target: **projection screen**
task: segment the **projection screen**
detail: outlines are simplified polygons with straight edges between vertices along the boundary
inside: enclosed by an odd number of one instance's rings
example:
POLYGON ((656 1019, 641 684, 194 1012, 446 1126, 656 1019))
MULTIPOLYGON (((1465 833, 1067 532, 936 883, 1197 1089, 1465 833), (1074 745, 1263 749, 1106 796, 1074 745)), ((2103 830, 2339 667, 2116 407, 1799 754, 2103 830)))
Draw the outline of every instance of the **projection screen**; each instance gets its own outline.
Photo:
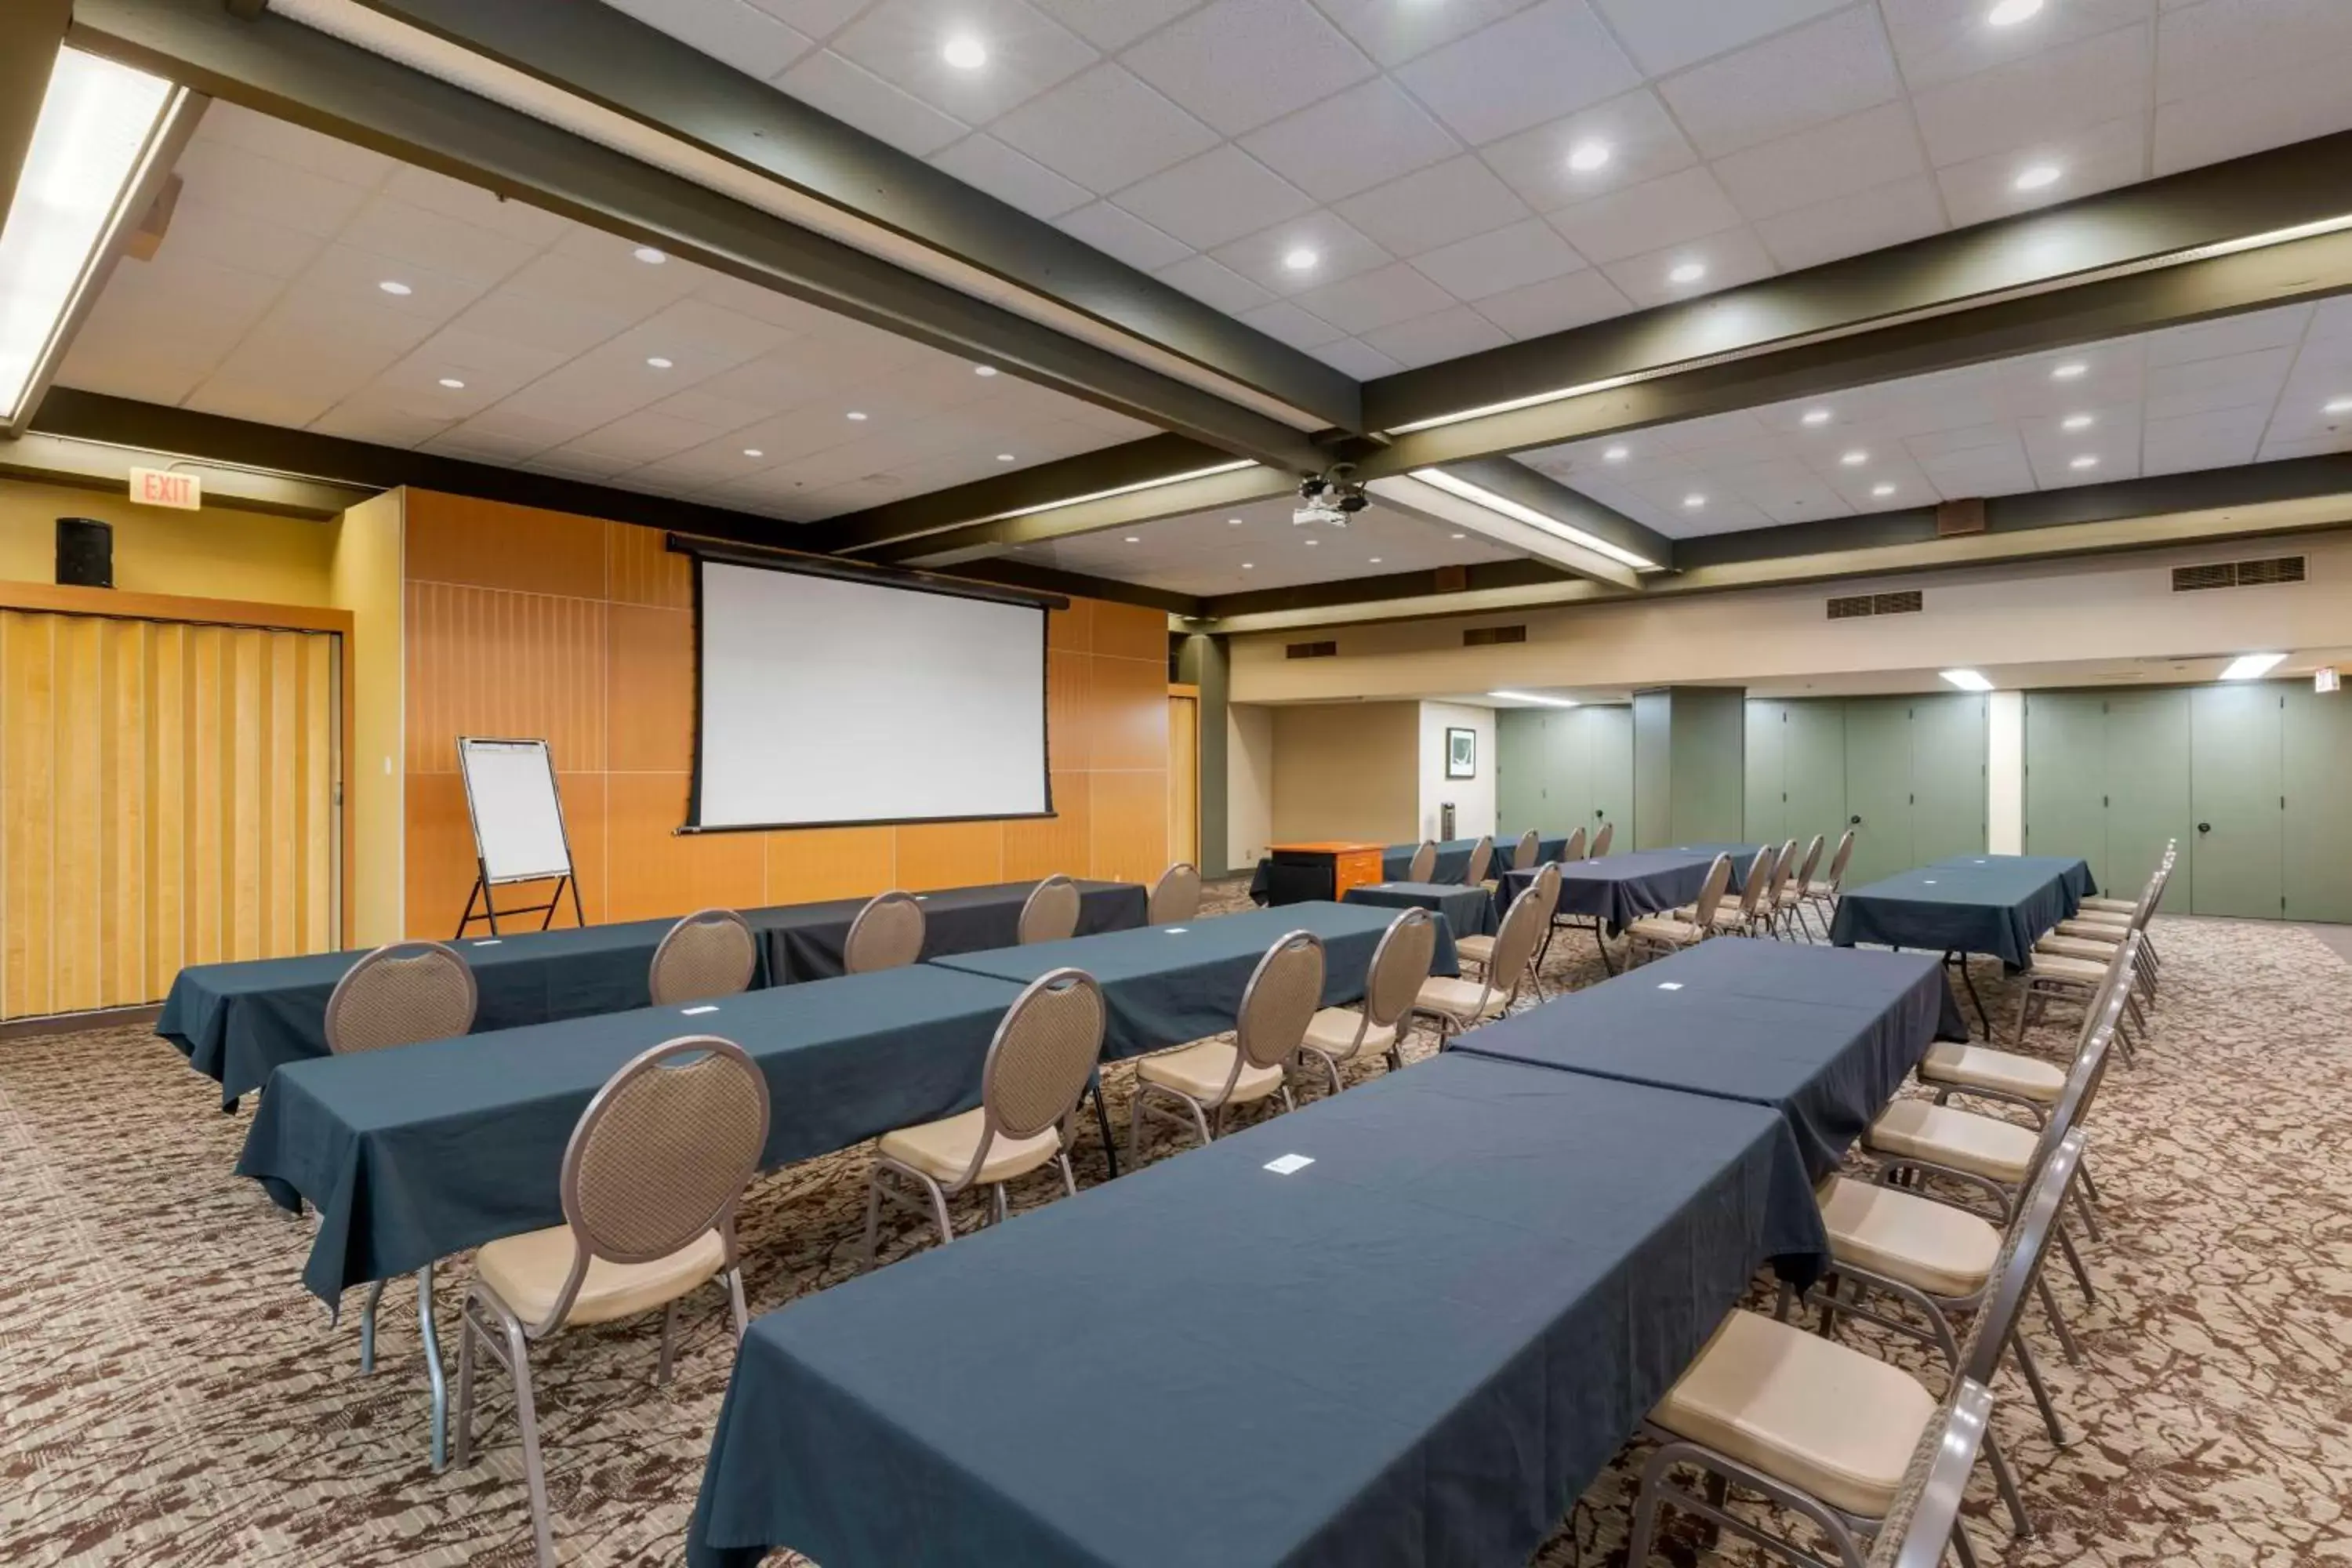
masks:
POLYGON ((1036 816, 1051 812, 1047 763, 1045 606, 698 557, 698 711, 689 827, 720 829, 1036 816))

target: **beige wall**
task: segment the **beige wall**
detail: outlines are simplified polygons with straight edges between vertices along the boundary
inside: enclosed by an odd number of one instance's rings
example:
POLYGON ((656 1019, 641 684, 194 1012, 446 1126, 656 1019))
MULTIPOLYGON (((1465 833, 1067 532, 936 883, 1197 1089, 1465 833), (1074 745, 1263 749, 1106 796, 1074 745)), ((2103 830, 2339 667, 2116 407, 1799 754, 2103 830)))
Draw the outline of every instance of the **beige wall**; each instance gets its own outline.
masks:
POLYGON ((311 606, 332 605, 331 568, 339 525, 217 507, 189 512, 133 506, 126 496, 15 479, 0 479, 0 578, 16 582, 54 582, 55 519, 63 516, 89 517, 112 525, 114 586, 122 591, 311 606))
POLYGON ((2273 648, 2317 651, 2352 644, 2352 534, 2331 533, 1806 585, 1584 605, 1442 619, 1339 626, 1339 658, 1286 660, 1283 646, 1298 633, 1235 637, 1232 646, 1232 700, 1253 702, 1416 698, 1519 686, 1628 688, 1673 683, 1739 682, 1753 690, 1772 681, 1969 666, 1983 668, 2273 648), (2174 595, 2168 585, 2173 565, 2303 553, 2309 581, 2295 584, 2174 595), (1827 596, 1914 588, 1925 591, 1926 609, 1917 615, 1828 621, 1827 596), (1473 649, 1460 646, 1463 626, 1524 622, 1528 642, 1473 649))
POLYGON ((1273 793, 1275 764, 1275 710, 1252 705, 1229 705, 1227 711, 1226 791, 1227 866, 1245 868, 1254 864, 1273 838, 1273 793))
POLYGON ((341 521, 330 563, 331 603, 352 613, 351 753, 345 760, 345 808, 352 826, 351 859, 344 871, 351 890, 352 927, 343 936, 347 946, 370 946, 400 940, 404 933, 404 778, 402 766, 404 682, 402 571, 405 491, 393 491, 349 510, 341 521))
POLYGON ((1441 837, 1443 804, 1450 801, 1456 805, 1456 836, 1473 837, 1496 832, 1496 718, 1492 709, 1448 703, 1422 703, 1419 708, 1418 778, 1418 826, 1413 837, 1441 837), (1446 777, 1447 729, 1470 728, 1477 736, 1476 775, 1467 780, 1446 777))
POLYGON ((1386 844, 1411 840, 1421 811, 1417 757, 1420 705, 1410 702, 1294 707, 1276 710, 1273 717, 1274 753, 1272 836, 1275 842, 1349 839, 1386 844))

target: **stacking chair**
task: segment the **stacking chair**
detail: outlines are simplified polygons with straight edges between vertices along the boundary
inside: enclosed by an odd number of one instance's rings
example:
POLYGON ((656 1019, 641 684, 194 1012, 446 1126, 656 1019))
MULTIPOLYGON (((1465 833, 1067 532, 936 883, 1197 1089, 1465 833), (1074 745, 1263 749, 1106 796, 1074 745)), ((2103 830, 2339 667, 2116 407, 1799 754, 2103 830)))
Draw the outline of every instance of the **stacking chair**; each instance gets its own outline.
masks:
POLYGON ((1486 881, 1494 859, 1494 846, 1492 836, 1482 836, 1474 845, 1469 856, 1462 885, 1475 888, 1486 881))
MULTIPOLYGON (((1942 1106, 1956 1097, 1985 1100, 2017 1106, 2038 1127, 2063 1093, 2070 1069, 2041 1057, 1967 1044, 1938 1041, 1930 1045, 1916 1071, 1921 1083, 1937 1090, 1936 1103, 1942 1106)), ((2121 972, 2134 965, 2138 945, 2129 941, 2106 948, 2102 985, 2087 1010, 2077 1041, 2077 1058, 2099 1022, 2115 987, 2123 983, 2121 972)))
POLYGON ((1580 825, 1566 839, 1559 858, 1561 863, 1566 864, 1580 861, 1586 858, 1587 833, 1585 828, 1580 825))
POLYGON ((1718 854, 1710 867, 1697 900, 1689 910, 1692 919, 1684 919, 1681 911, 1638 918, 1627 927, 1629 965, 1646 957, 1663 956, 1695 944, 1723 928, 1717 917, 1730 879, 1731 863, 1728 855, 1718 854))
MULTIPOLYGON (((2032 956, 2032 965, 2020 978, 2016 1038, 2022 1045, 2025 1028, 2051 1000, 2079 1001, 2088 1013, 2103 992, 2112 966, 2122 960, 2125 948, 2144 948, 2144 925, 2161 890, 2161 879, 2152 879, 2136 911, 2127 922, 2114 930, 2114 941, 2093 943, 2091 957, 2045 950, 2038 943, 2032 956)), ((2145 1032, 2148 1026, 2136 990, 2126 990, 2129 1020, 2145 1032)), ((2128 1061, 2135 1055, 2128 1030, 2118 1034, 2128 1061)))
POLYGON ((326 1004, 323 1030, 330 1052, 339 1056, 462 1036, 471 1031, 478 1007, 477 984, 469 968, 456 950, 439 942, 418 941, 381 946, 362 958, 337 982, 326 1004))
POLYGON ((2167 889, 2176 862, 2176 853, 2168 847, 2138 900, 2127 901, 2111 899, 2085 900, 2079 913, 2037 941, 2034 952, 2100 960, 2129 931, 2136 930, 2142 935, 2141 951, 2136 972, 2140 992, 2151 1004, 2155 1000, 2158 965, 2148 924, 2167 889), (2119 913, 2114 906, 2126 905, 2119 913))
POLYGON ((1801 864, 1792 876, 1781 879, 1777 894, 1777 919, 1784 932, 1791 924, 1810 942, 1813 933, 1803 919, 1807 890, 1811 885, 1824 849, 1824 837, 1817 833, 1811 839, 1801 864))
POLYGON ((731 910, 708 909, 679 920, 658 944, 650 965, 649 988, 653 1005, 665 1006, 708 1000, 740 994, 750 987, 758 965, 758 942, 742 917, 731 910))
POLYGON ((1549 868, 1527 894, 1513 901, 1504 917, 1480 978, 1431 977, 1423 982, 1412 1005, 1411 1016, 1428 1021, 1437 1031, 1441 1050, 1454 1034, 1505 1014, 1529 973, 1539 940, 1549 924, 1551 900, 1557 898, 1557 869, 1549 868))
MULTIPOLYGON (((1544 922, 1547 932, 1559 899, 1560 869, 1555 865, 1543 868, 1522 897, 1541 899, 1545 905, 1544 922)), ((1492 964, 1496 937, 1475 934, 1456 939, 1456 954, 1459 961, 1485 970, 1492 964)), ((1542 993, 1538 973, 1541 954, 1540 951, 1529 956, 1527 979, 1540 998, 1542 993)))
POLYGON ((907 891, 892 890, 877 896, 863 908, 853 921, 844 943, 844 973, 858 974, 908 966, 919 960, 925 938, 927 922, 921 904, 907 891))
MULTIPOLYGON (((1948 1392, 1941 1401, 1909 1373, 1854 1348, 1762 1314, 1736 1309, 1651 1413, 1643 1429, 1661 1445, 1643 1468, 1628 1561, 1630 1568, 1646 1568, 1662 1506, 1684 1508, 1791 1563, 1818 1561, 1726 1507, 1730 1489, 1749 1491, 1809 1520, 1828 1539, 1842 1564, 1860 1565, 1875 1536, 1894 1529, 1919 1467, 1953 1444, 1956 1426, 1984 1431, 1984 1394, 2011 1343, 2026 1293, 2034 1284, 2081 1147, 2079 1135, 2064 1142, 2044 1168, 1993 1264, 1967 1342, 1950 1357, 1948 1392), (1685 1490, 1672 1479, 1680 1466, 1695 1466, 1707 1477, 1705 1495, 1685 1490)), ((1947 1527, 1964 1564, 1975 1563, 1965 1535, 1947 1527)), ((1923 1542, 1916 1561, 1930 1561, 1923 1542)))
POLYGON ((1436 942, 1435 917, 1427 909, 1402 910, 1382 935, 1369 966, 1364 998, 1359 1009, 1329 1007, 1318 1010, 1308 1020, 1302 1040, 1301 1064, 1310 1058, 1322 1063, 1334 1094, 1342 1088, 1339 1068, 1370 1051, 1385 1052, 1391 1070, 1402 1068, 1402 1035, 1420 986, 1428 979, 1436 942))
POLYGON ((1804 884, 1801 898, 1802 904, 1815 907, 1824 933, 1830 929, 1853 847, 1855 833, 1850 826, 1843 835, 1832 858, 1826 879, 1817 881, 1808 879, 1804 884))
POLYGON ((1759 932, 1779 936, 1785 894, 1790 884, 1796 859, 1796 840, 1790 837, 1779 848, 1764 893, 1757 905, 1751 934, 1759 932))
POLYGON ((761 1162, 770 1120, 765 1077, 739 1046, 715 1037, 686 1037, 654 1047, 626 1064, 593 1099, 568 1142, 560 1173, 564 1225, 487 1243, 477 1250, 461 1315, 455 1460, 461 1468, 469 1463, 476 1358, 485 1353, 512 1376, 538 1562, 544 1568, 555 1563, 530 1366, 530 1345, 571 1328, 609 1322, 661 1309, 664 1318, 656 1382, 667 1383, 673 1363, 677 1304, 713 1279, 724 1281, 736 1339, 745 1331, 747 1316, 732 1216, 761 1162))
POLYGON ((1143 1123, 1147 1118, 1193 1127, 1204 1144, 1222 1132, 1232 1107, 1279 1094, 1286 1110, 1294 1107, 1287 1072, 1298 1055, 1309 1024, 1320 1007, 1325 974, 1325 952, 1319 938, 1299 930, 1279 938, 1261 959, 1244 991, 1232 1039, 1213 1038, 1139 1059, 1131 1110, 1128 1154, 1130 1169, 1138 1159, 1143 1123), (1182 1106, 1185 1115, 1163 1108, 1154 1100, 1171 1100, 1182 1106))
POLYGON ((1613 836, 1613 821, 1604 821, 1591 841, 1589 858, 1596 859, 1605 858, 1610 852, 1613 836))
POLYGON ((1537 863, 1540 851, 1540 836, 1538 830, 1530 828, 1518 838, 1513 852, 1511 869, 1531 869, 1537 863))
POLYGON ((1018 921, 1018 944, 1024 945, 1065 940, 1075 935, 1081 910, 1081 895, 1076 884, 1066 876, 1054 875, 1040 882, 1025 901, 1018 921))
POLYGON ((1439 851, 1434 840, 1424 840, 1418 847, 1410 861, 1405 879, 1413 882, 1427 883, 1433 880, 1439 851))
POLYGON ((1173 924, 1195 919, 1201 907, 1202 889, 1201 873, 1192 863, 1180 861, 1170 866, 1152 887, 1149 898, 1146 924, 1155 925, 1173 924))
POLYGON ((873 1268, 882 1204, 931 1215, 943 1245, 955 1238, 948 1201, 980 1184, 992 1189, 992 1218, 1000 1224, 1007 1215, 1005 1183, 1056 1164, 1066 1194, 1076 1194, 1068 1155, 1076 1110, 1097 1068, 1108 1011, 1097 981, 1081 970, 1066 966, 1045 973, 1024 989, 1000 1022, 982 1067, 981 1106, 956 1115, 884 1134, 870 1170, 860 1272, 873 1268))
POLYGON ((1964 1563, 1973 1556, 1958 1519, 1966 1488, 1976 1456, 1990 1432, 1991 1393, 1981 1384, 1964 1377, 1948 1404, 1948 1417, 1940 1431, 1925 1431, 1895 1500, 1874 1539, 1865 1568, 1940 1568, 1948 1547, 1957 1542, 1964 1563))
MULTIPOLYGON (((1712 917, 1713 928, 1717 934, 1756 934, 1767 908, 1779 856, 1771 845, 1760 847, 1743 881, 1741 891, 1730 904, 1718 903, 1712 917)), ((1673 918, 1689 923, 1701 923, 1696 903, 1674 910, 1673 918)))

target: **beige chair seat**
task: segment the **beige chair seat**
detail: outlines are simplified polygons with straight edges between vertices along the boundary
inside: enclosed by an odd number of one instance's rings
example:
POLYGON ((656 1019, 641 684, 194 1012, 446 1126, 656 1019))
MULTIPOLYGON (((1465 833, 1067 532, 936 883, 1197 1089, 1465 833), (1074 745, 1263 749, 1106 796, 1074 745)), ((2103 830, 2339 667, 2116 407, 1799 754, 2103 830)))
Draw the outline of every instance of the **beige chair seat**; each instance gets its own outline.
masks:
POLYGON ((2125 940, 2129 931, 2128 925, 2075 920, 2060 921, 2055 930, 2058 936, 2080 941, 2096 942, 2111 950, 2125 940))
POLYGON ((1503 1015, 1507 1002, 1507 992, 1500 988, 1491 989, 1475 981, 1441 976, 1425 980, 1417 994, 1414 1005, 1416 1010, 1442 1014, 1467 1026, 1503 1015))
POLYGON ((1697 941, 1706 933, 1694 922, 1670 915, 1652 915, 1640 918, 1626 928, 1628 936, 1643 938, 1675 943, 1686 943, 1697 941))
POLYGON ((1962 1299, 1977 1293, 1989 1280, 2004 1238, 1997 1228, 1976 1215, 1908 1192, 1832 1175, 1817 1194, 1834 1258, 1910 1285, 1936 1298, 1962 1299))
POLYGON ((1821 881, 1814 881, 1805 885, 1804 897, 1811 899, 1828 899, 1836 896, 1837 889, 1833 883, 1821 881))
POLYGON ((1372 1025, 1367 1027, 1362 1014, 1351 1008, 1331 1007, 1318 1010, 1308 1021, 1302 1042, 1337 1058, 1358 1047, 1358 1029, 1363 1029, 1360 1049, 1367 1052, 1386 1051, 1395 1041, 1397 1031, 1393 1026, 1372 1025))
POLYGON ((2042 938, 2035 943, 2033 951, 2037 955, 2051 954, 2090 960, 2103 964, 2112 958, 2116 944, 2098 939, 2061 935, 2049 935, 2042 938))
MULTIPOLYGON (((618 1264, 593 1257, 565 1322, 574 1325, 611 1321, 659 1308, 711 1280, 726 1265, 724 1244, 714 1229, 669 1256, 646 1264, 618 1264)), ((526 1324, 541 1324, 551 1313, 578 1251, 573 1231, 567 1226, 559 1226, 485 1243, 475 1254, 475 1274, 526 1324)))
POLYGON ((2045 1104, 2054 1104, 2063 1094, 2066 1072, 2057 1065, 2034 1058, 1982 1047, 1939 1042, 1930 1047, 1919 1068, 1921 1078, 1931 1082, 1996 1090, 2045 1104))
POLYGON ((1456 938, 1457 957, 1484 968, 1491 963, 1496 940, 1493 936, 1472 935, 1456 938))
POLYGON ((2084 911, 2112 913, 2128 917, 2137 910, 2137 904, 2134 900, 2105 897, 2091 897, 2082 900, 2080 907, 2084 911))
MULTIPOLYGON (((1748 918, 1736 898, 1727 898, 1718 904, 1712 916, 1713 926, 1718 931, 1735 931, 1745 927, 1748 918)), ((1672 911, 1670 918, 1687 926, 1696 927, 1696 905, 1681 907, 1672 911)))
MULTIPOLYGON (((1196 1100, 1213 1101, 1223 1093, 1227 1077, 1231 1074, 1237 1047, 1226 1040, 1204 1040, 1167 1053, 1142 1058, 1138 1063, 1138 1075, 1145 1080, 1175 1090, 1196 1100)), ((1277 1091, 1285 1080, 1279 1067, 1258 1068, 1244 1063, 1230 1097, 1232 1103, 1249 1102, 1277 1091)))
MULTIPOLYGON (((976 1146, 985 1131, 984 1109, 978 1108, 961 1114, 886 1133, 877 1144, 879 1153, 947 1185, 960 1182, 971 1167, 976 1146)), ((1059 1132, 1052 1128, 1025 1140, 997 1135, 975 1180, 990 1184, 1013 1179, 1044 1166, 1060 1152, 1059 1132)))
POLYGON ((1651 1421, 1669 1432, 1705 1445, 1854 1515, 1883 1518, 1895 1497, 1923 1433, 1937 1413, 1937 1402, 1915 1377, 1873 1356, 1759 1314, 1734 1310, 1652 1413, 1651 1421))
POLYGON ((1900 1157, 1909 1157, 1979 1174, 2000 1183, 2013 1184, 2022 1181, 2028 1173, 2038 1138, 2035 1131, 1990 1117, 1915 1100, 1898 1100, 1888 1106, 1866 1133, 1866 1144, 1873 1150, 1900 1157))
POLYGON ((2108 928, 2122 929, 2129 924, 2132 916, 2128 913, 2083 908, 2067 923, 2078 923, 2108 928))
POLYGON ((2104 981, 2108 966, 2106 960, 2095 960, 2035 952, 2029 975, 2096 985, 2104 981))

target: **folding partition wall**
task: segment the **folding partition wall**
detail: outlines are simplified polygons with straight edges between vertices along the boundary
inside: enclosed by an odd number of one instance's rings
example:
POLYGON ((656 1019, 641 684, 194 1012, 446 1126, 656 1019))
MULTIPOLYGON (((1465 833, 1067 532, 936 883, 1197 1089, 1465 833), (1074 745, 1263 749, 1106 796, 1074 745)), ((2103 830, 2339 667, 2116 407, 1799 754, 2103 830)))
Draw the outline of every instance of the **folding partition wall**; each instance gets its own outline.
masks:
POLYGON ((1832 846, 1849 826, 1857 835, 1846 880, 1850 886, 1948 857, 1982 851, 1987 847, 1987 701, 1979 695, 1956 693, 1904 697, 1749 701, 1747 707, 1746 834, 1758 841, 1798 840, 1801 845, 1819 833, 1832 846))
POLYGON ((1533 826, 1548 835, 1570 833, 1580 825, 1595 833, 1602 820, 1619 823, 1612 847, 1621 851, 1633 848, 1633 737, 1632 708, 1621 705, 1558 709, 1500 710, 1496 715, 1497 824, 1514 833, 1533 826))

